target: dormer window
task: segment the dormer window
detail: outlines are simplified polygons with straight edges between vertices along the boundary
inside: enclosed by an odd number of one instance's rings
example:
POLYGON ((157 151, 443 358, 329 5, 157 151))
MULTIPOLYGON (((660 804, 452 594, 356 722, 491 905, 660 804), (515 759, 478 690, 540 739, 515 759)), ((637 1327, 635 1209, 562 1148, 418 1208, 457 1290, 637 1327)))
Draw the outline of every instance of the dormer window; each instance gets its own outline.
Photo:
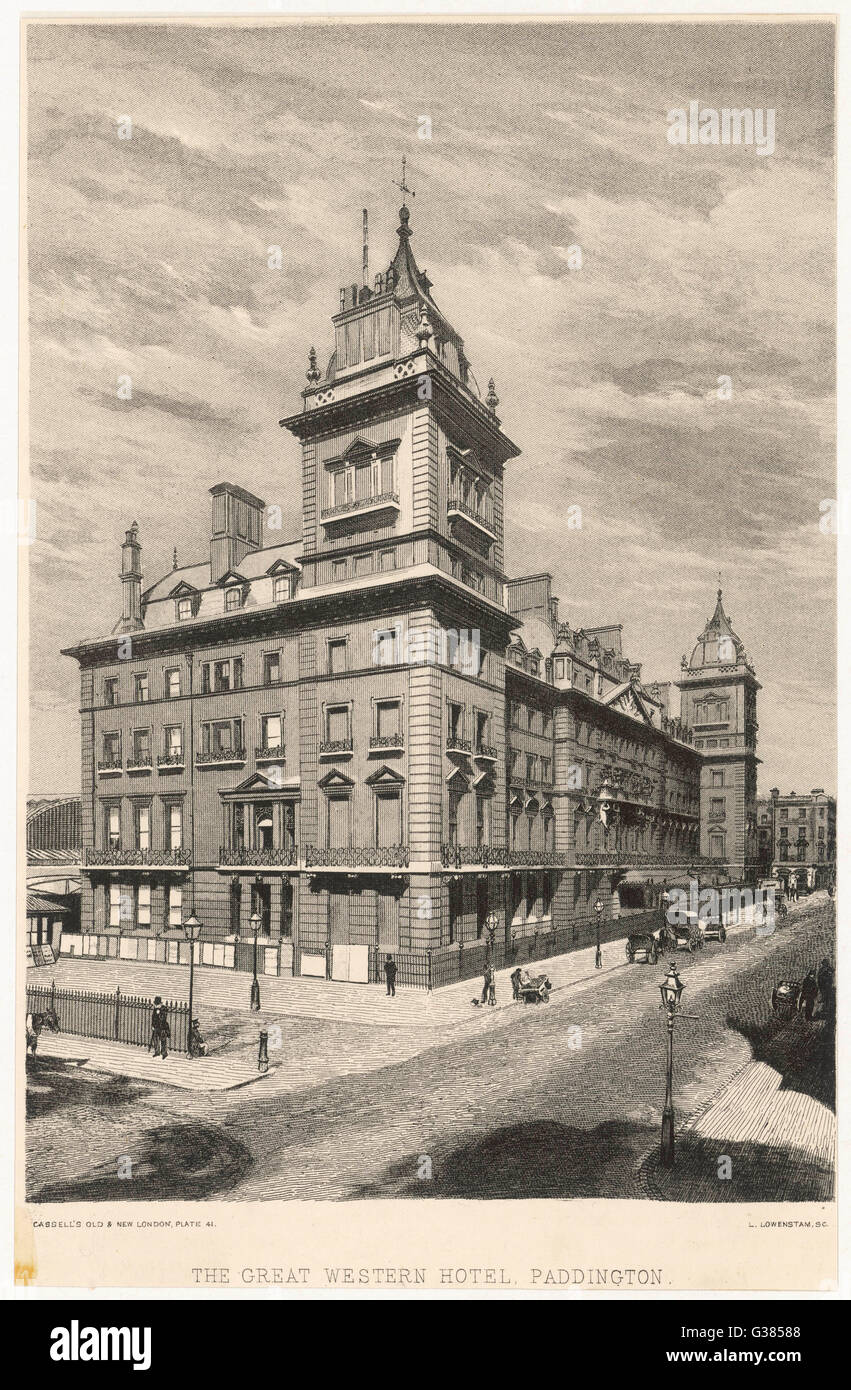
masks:
POLYGON ((242 605, 242 591, 239 586, 235 585, 226 588, 225 599, 225 611, 230 612, 238 610, 242 605))
POLYGON ((178 621, 184 621, 192 618, 192 600, 186 596, 177 600, 176 608, 178 621))
POLYGON ((273 602, 281 602, 292 598, 292 588, 291 577, 288 575, 277 575, 273 581, 273 602))

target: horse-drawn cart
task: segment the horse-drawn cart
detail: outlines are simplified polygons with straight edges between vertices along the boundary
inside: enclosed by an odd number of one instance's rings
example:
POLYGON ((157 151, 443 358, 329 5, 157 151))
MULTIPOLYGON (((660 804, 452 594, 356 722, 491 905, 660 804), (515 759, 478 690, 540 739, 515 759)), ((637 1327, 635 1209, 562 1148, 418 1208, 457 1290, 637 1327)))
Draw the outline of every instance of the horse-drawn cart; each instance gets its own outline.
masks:
POLYGON ((632 932, 627 939, 625 949, 628 963, 633 964, 640 958, 644 963, 653 964, 657 963, 659 952, 659 945, 655 936, 652 932, 632 932))

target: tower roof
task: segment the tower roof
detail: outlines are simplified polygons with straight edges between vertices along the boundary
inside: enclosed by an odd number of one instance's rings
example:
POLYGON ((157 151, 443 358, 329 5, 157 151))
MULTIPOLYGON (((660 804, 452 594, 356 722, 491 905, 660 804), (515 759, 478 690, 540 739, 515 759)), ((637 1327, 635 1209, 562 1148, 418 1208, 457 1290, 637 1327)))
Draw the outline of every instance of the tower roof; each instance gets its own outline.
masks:
POLYGON ((698 638, 687 667, 691 671, 707 668, 719 668, 735 666, 741 663, 751 668, 743 643, 733 629, 732 623, 723 606, 723 594, 720 586, 717 592, 715 609, 698 638))

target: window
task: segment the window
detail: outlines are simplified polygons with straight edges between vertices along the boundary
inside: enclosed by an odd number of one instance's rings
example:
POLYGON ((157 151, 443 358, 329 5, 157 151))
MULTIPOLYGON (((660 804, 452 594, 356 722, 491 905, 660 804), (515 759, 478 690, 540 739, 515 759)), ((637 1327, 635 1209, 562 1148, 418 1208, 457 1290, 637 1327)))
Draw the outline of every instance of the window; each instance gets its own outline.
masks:
POLYGON ((351 800, 350 795, 329 795, 327 799, 327 845, 330 849, 334 847, 343 848, 350 846, 351 800))
POLYGON ((273 602, 279 602, 289 600, 292 596, 291 575, 279 575, 274 577, 273 582, 273 602))
POLYGON ((350 707, 346 705, 328 706, 326 713, 326 740, 333 743, 339 742, 346 743, 351 742, 350 717, 350 707))
POLYGON ((401 807, 401 789, 396 788, 382 788, 376 792, 375 803, 375 843, 378 848, 395 846, 402 844, 401 807))
POLYGON ((724 770, 711 770, 711 787, 724 787, 724 770))
POLYGON ((178 884, 171 884, 168 889, 168 928, 173 929, 182 927, 182 886, 178 884))
POLYGON ((243 685, 243 663, 242 658, 237 657, 229 659, 203 663, 201 667, 201 689, 202 693, 220 692, 241 689, 243 685))
POLYGON ((190 619, 193 614, 193 608, 192 599, 187 597, 182 597, 177 600, 176 609, 178 621, 184 621, 190 619))
POLYGON ((332 561, 332 579, 335 583, 346 579, 347 572, 346 559, 332 561))
POLYGON ((119 732, 110 732, 103 735, 103 752, 102 765, 107 768, 121 767, 121 737, 119 732))
POLYGON ((458 825, 459 811, 462 793, 456 790, 451 788, 449 795, 448 818, 448 834, 449 844, 454 847, 458 845, 459 841, 458 832, 458 825))
POLYGON ((346 638, 339 638, 328 641, 328 670, 331 675, 347 671, 347 650, 348 642, 346 638))
POLYGON ((554 664, 554 674, 556 680, 562 680, 565 676, 565 662, 563 658, 556 658, 554 664))
POLYGON ((244 748, 242 734, 242 719, 215 721, 202 724, 202 753, 211 757, 231 757, 244 756, 244 748))
POLYGON ((135 729, 132 734, 133 744, 133 761, 138 766, 149 766, 151 762, 151 737, 149 729, 135 729))
POLYGON ((281 715, 266 715, 261 718, 261 746, 264 752, 281 749, 283 745, 283 721, 281 715))
POLYGON ((510 758, 510 773, 512 777, 519 777, 521 771, 523 754, 518 750, 512 750, 510 758))
POLYGON ((780 820, 784 821, 788 820, 788 809, 784 807, 780 809, 780 820))
POLYGON ((118 702, 118 677, 109 677, 104 679, 104 703, 108 706, 115 706, 118 702))
POLYGON ((281 680, 281 661, 279 652, 265 653, 263 660, 263 683, 266 685, 278 684, 281 680))
POLYGON ((165 747, 165 753, 167 758, 176 762, 182 761, 183 753, 182 726, 168 726, 164 729, 165 747))
POLYGON ((151 846, 150 821, 151 812, 148 804, 137 804, 135 808, 134 824, 135 836, 135 849, 142 851, 149 851, 151 846))
POLYGON ((151 885, 147 883, 141 883, 137 886, 136 895, 136 927, 141 928, 149 927, 151 923, 151 885))
POLYGON ((122 920, 122 900, 121 885, 113 883, 108 886, 108 926, 111 928, 119 928, 122 920))
POLYGON ((450 702, 448 706, 448 734, 450 739, 459 739, 463 738, 464 726, 464 706, 458 703, 450 702))
POLYGON ((394 628, 376 630, 373 634, 373 656, 374 664, 381 666, 391 665, 398 662, 398 630, 394 628))
POLYGON ((372 572, 372 557, 370 553, 355 555, 353 562, 353 572, 355 577, 363 576, 372 572))
POLYGON ((377 702, 375 708, 375 722, 376 734, 379 739, 394 738, 398 737, 401 732, 401 712, 399 700, 377 702))
POLYGON ((541 778, 543 783, 549 785, 552 780, 552 760, 545 757, 541 759, 541 778))
POLYGON ((148 673, 135 673, 134 680, 134 698, 136 703, 143 703, 149 701, 149 690, 148 673))
POLYGON ((723 798, 710 798, 710 814, 717 815, 723 814, 725 809, 725 802, 723 798))
POLYGON ((806 819, 806 808, 802 807, 798 809, 798 817, 800 821, 806 819))
POLYGON ((376 451, 368 455, 362 452, 355 458, 350 458, 343 466, 329 469, 326 494, 327 500, 326 505, 330 507, 341 507, 356 503, 362 503, 395 494, 395 477, 394 458, 391 453, 380 456, 376 451))
POLYGON ((533 782, 537 780, 537 768, 538 760, 535 755, 527 755, 526 760, 526 781, 533 782))
POLYGON ((395 569, 395 550, 387 550, 381 551, 379 555, 379 567, 381 571, 389 571, 395 569))
POLYGON ((181 803, 173 803, 167 808, 168 820, 168 846, 170 850, 178 850, 182 848, 183 838, 183 808, 181 803))
POLYGON ((488 712, 476 711, 475 719, 476 721, 476 749, 477 751, 489 745, 489 739, 490 717, 488 712))
POLYGON ((105 811, 105 828, 107 847, 113 851, 121 848, 121 831, 120 804, 116 803, 106 804, 105 811))
POLYGON ((710 857, 717 859, 723 859, 724 855, 724 835, 712 834, 709 838, 709 849, 710 857))
POLYGON ((480 847, 490 845, 490 799, 478 793, 476 799, 476 845, 480 847))
POLYGON ((230 884, 229 906, 230 934, 235 937, 239 937, 240 929, 241 901, 242 886, 241 880, 237 879, 230 884))
POLYGON ((166 699, 173 699, 179 697, 181 693, 181 687, 180 672, 179 668, 170 668, 165 670, 164 675, 164 691, 166 699))
POLYGON ((227 588, 225 592, 225 611, 230 612, 239 609, 242 605, 242 591, 240 586, 233 585, 227 588))

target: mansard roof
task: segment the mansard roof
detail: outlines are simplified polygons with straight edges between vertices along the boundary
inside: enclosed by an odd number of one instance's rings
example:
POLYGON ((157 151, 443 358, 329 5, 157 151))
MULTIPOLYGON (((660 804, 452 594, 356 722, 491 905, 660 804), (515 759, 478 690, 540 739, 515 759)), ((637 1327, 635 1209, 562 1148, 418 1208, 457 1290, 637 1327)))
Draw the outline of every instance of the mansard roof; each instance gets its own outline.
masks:
POLYGON ((683 662, 690 672, 696 672, 704 669, 736 666, 741 663, 752 670, 742 641, 734 631, 731 620, 724 610, 722 591, 720 587, 717 591, 715 610, 698 637, 689 662, 683 662))

